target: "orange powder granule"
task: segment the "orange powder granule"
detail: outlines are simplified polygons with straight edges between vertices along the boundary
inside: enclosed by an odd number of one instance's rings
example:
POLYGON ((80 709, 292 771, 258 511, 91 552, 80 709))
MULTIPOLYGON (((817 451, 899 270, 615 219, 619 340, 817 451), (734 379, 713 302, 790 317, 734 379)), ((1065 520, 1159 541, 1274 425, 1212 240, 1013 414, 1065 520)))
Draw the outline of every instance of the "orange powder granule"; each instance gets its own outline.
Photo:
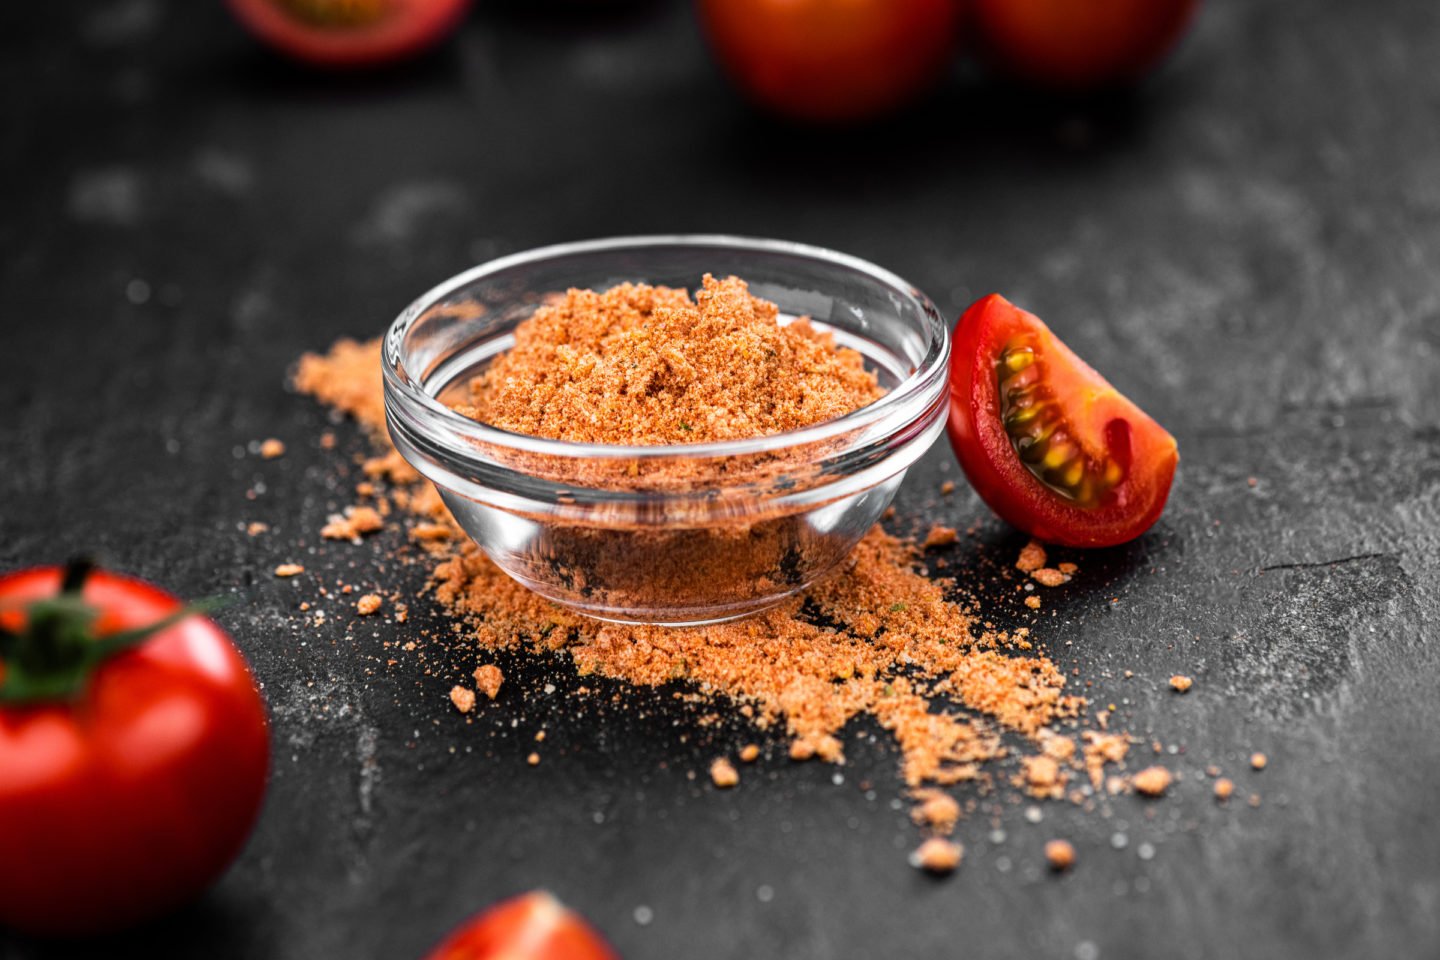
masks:
POLYGON ((938 837, 933 837, 923 842, 919 848, 913 853, 911 859, 914 866, 936 875, 946 875, 957 869, 963 857, 964 848, 960 844, 938 837))
POLYGON ((1062 585, 1070 580, 1070 576, 1057 569, 1043 567, 1031 572, 1030 577, 1042 585, 1048 587, 1054 587, 1062 585))
POLYGON ((768 435, 832 419, 878 399, 884 393, 856 351, 836 348, 832 337, 800 318, 782 326, 776 305, 749 294, 747 284, 735 277, 719 280, 707 275, 692 301, 686 291, 626 283, 601 293, 572 289, 560 300, 541 307, 515 329, 515 346, 495 360, 471 385, 471 404, 457 409, 474 419, 516 433, 581 442, 646 445, 722 441, 768 435))
POLYGON ((476 701, 476 695, 474 691, 456 684, 451 690, 449 696, 451 701, 457 710, 462 713, 468 713, 474 708, 476 701))
POLYGON ((1026 573, 1031 573, 1046 566, 1047 554, 1042 544, 1032 539, 1023 547, 1015 564, 1017 569, 1026 573))
POLYGON ((485 695, 488 699, 493 701, 497 697, 504 678, 500 669, 492 664, 484 664, 474 669, 473 676, 478 690, 485 695))
POLYGON ((1154 766, 1143 769, 1134 775, 1134 786, 1137 791, 1145 796, 1158 797, 1163 795, 1169 787, 1172 781, 1172 777, 1169 771, 1162 767, 1154 766))
POLYGON ((952 833, 961 816, 961 810, 957 801, 947 793, 933 788, 923 788, 914 791, 912 795, 916 803, 911 812, 912 819, 917 825, 930 830, 938 835, 947 836, 952 833))
POLYGON ((1076 853, 1072 844, 1068 841, 1061 839, 1057 839, 1046 842, 1044 852, 1048 863, 1051 869, 1057 872, 1061 872, 1069 869, 1074 865, 1076 858, 1076 853))
POLYGON ((1018 781, 1018 785, 1027 790, 1032 796, 1044 798, 1058 798, 1063 796, 1067 778, 1056 759, 1049 755, 1043 753, 1036 756, 1022 758, 1022 774, 1018 781))
POLYGON ((958 541, 958 532, 953 528, 945 525, 935 524, 929 530, 922 544, 927 549, 939 546, 946 546, 958 541))
POLYGON ((384 525, 383 519, 376 509, 366 506, 356 506, 347 509, 344 514, 332 515, 320 532, 322 538, 357 541, 362 535, 380 530, 384 525))
POLYGON ((738 772, 731 762, 725 758, 718 758, 710 765, 710 776, 715 786, 722 789, 734 787, 739 784, 739 776, 738 772))

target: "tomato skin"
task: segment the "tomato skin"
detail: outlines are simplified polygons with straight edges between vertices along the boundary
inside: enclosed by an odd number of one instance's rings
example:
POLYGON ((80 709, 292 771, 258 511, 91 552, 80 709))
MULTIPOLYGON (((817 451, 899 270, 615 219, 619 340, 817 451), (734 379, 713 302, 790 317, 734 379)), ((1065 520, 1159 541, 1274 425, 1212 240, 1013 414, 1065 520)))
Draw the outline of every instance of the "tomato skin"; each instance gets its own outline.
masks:
POLYGON ((943 72, 957 39, 960 17, 959 0, 699 0, 698 11, 711 45, 728 74, 751 99, 775 112, 810 121, 844 121, 876 116, 918 95, 943 72))
POLYGON ((1014 306, 998 294, 990 294, 969 307, 956 326, 951 364, 951 402, 947 426, 951 443, 970 483, 990 508, 1005 521, 1043 541, 1077 547, 1104 547, 1126 542, 1148 531, 1164 510, 1179 459, 1174 438, 1063 344, 1039 318, 1014 306), (1125 478, 1094 506, 1081 506, 1050 489, 1021 462, 1001 421, 996 362, 1004 345, 1018 335, 1035 339, 1051 360, 1051 376, 1063 382, 1069 396, 1081 398, 1063 407, 1074 429, 1093 446, 1104 448, 1125 467, 1125 478))
POLYGON ((619 960, 618 955, 579 917, 546 892, 534 891, 497 904, 466 923, 427 956, 425 960, 619 960))
POLYGON ((1073 89, 1095 88, 1139 79, 1160 62, 1182 37, 1201 0, 973 0, 973 21, 983 46, 1002 66, 1040 84, 1073 89))
POLYGON ((225 0, 233 13, 252 34, 272 47, 299 60, 323 67, 352 68, 389 63, 413 57, 434 45, 458 25, 468 10, 471 0, 389 0, 381 5, 383 11, 375 23, 364 25, 323 25, 305 21, 286 8, 284 0, 225 0))
MULTIPOLYGON (((237 856, 260 809, 270 760, 266 711, 244 659, 214 622, 196 614, 99 664, 82 696, 74 702, 0 706, 0 902, 0 924, 38 936, 81 936, 114 931, 160 914, 198 895, 237 856)), ((85 584, 83 598, 101 611, 97 633, 148 626, 181 607, 180 600, 147 583, 106 572, 93 572, 85 584)), ((50 566, 0 576, 0 603, 9 606, 55 595, 61 584, 62 570, 50 566)))

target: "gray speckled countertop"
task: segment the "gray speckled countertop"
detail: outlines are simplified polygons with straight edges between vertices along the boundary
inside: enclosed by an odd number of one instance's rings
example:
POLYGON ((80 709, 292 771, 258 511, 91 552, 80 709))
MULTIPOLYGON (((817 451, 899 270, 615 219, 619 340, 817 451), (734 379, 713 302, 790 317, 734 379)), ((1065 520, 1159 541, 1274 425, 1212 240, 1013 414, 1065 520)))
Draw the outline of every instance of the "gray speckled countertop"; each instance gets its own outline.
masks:
MULTIPOLYGON (((1405 1, 1212 0, 1174 63, 1131 96, 1062 104, 962 76, 906 116, 861 132, 800 132, 756 118, 709 67, 685 3, 656 3, 559 25, 487 2, 439 56, 380 77, 324 77, 291 68, 257 51, 216 4, 115 0, 105 3, 6 4, 0 12, 0 305, 6 352, 0 384, 0 563, 9 568, 86 551, 191 596, 236 588, 247 598, 221 615, 258 670, 273 711, 277 766, 262 822, 237 866, 195 907, 104 947, 154 957, 413 958, 481 903, 544 884, 591 918, 629 958, 868 957, 1432 957, 1440 954, 1440 84, 1440 6, 1405 1), (578 684, 563 663, 505 662, 517 690, 464 725, 444 697, 465 658, 377 667, 376 648, 434 620, 422 602, 406 627, 337 617, 319 629, 296 627, 297 585, 268 575, 276 563, 300 557, 317 577, 374 580, 379 549, 300 550, 347 493, 317 441, 326 414, 282 388, 289 363, 341 335, 373 336, 420 290, 481 258, 541 244, 602 234, 715 230, 809 241, 871 258, 916 282, 951 315, 993 288, 1035 311, 1179 437, 1183 462, 1168 514, 1137 544, 1081 558, 1081 575, 1039 613, 1011 611, 1139 735, 1172 747, 1181 783, 1160 803, 1119 800, 1108 819, 1052 803, 1037 826, 1008 809, 999 836, 985 817, 960 824, 968 858, 956 876, 938 884, 915 872, 892 749, 854 729, 842 785, 828 766, 773 760, 724 795, 704 786, 704 763, 739 730, 700 731, 691 712, 656 694, 639 709, 554 710, 542 687, 578 684), (1202 768, 1217 762, 1262 804, 1214 804, 1202 768), (1044 874, 1041 847, 1053 835, 1076 843, 1078 868, 1059 879, 1044 874), (554 761, 527 768, 528 731, 543 720, 554 761), (263 462, 244 447, 272 435, 290 444, 285 458, 263 462), (1165 685, 1179 671, 1197 680, 1182 698, 1165 685), (1252 749, 1271 758, 1263 774, 1246 767, 1252 749)), ((935 495, 959 471, 943 444, 916 469, 897 501, 902 521, 983 525, 950 555, 962 572, 1005 565, 1020 545, 967 491, 935 495)), ((0 935, 4 960, 67 955, 0 935)), ((344 453, 363 447, 353 427, 338 428, 344 453)), ((419 589, 422 568, 386 574, 419 589)))

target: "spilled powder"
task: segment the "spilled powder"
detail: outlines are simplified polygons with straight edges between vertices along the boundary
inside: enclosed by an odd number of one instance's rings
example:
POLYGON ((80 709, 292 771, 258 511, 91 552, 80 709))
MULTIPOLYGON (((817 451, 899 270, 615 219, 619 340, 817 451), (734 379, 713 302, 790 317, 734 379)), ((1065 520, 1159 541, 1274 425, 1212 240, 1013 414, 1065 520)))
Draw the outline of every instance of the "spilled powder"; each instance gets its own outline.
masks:
MULTIPOLYGON (((986 789, 1006 782, 990 766, 1020 752, 1020 788, 1041 797, 1061 796, 1074 774, 1100 788, 1108 765, 1124 764, 1130 739, 1087 726, 1084 698, 1067 691, 1067 678, 1022 629, 1006 632, 985 624, 978 599, 954 599, 960 585, 926 575, 922 547, 874 527, 863 539, 840 572, 773 609, 745 620, 697 628, 667 628, 601 623, 553 605, 510 579, 459 531, 432 489, 390 448, 383 434, 379 342, 340 341, 328 354, 303 357, 294 380, 296 387, 362 422, 384 450, 366 463, 366 492, 397 511, 430 564, 433 597, 460 625, 481 660, 489 650, 507 649, 568 658, 580 675, 597 674, 646 688, 683 680, 690 696, 740 713, 759 728, 784 735, 792 758, 843 762, 846 724, 866 716, 890 734, 898 753, 900 773, 917 803, 916 821, 932 835, 916 864, 943 873, 958 865, 961 847, 943 840, 961 814, 958 804, 939 788, 971 780, 986 789)), ((708 297, 742 297, 744 289, 709 280, 691 307, 674 291, 617 294, 624 311, 703 316, 708 297)), ((520 416, 537 433, 549 417, 549 401, 528 414, 490 402, 471 413, 514 426, 520 416)), ((733 425, 707 420, 684 408, 672 407, 667 430, 684 420, 700 438, 726 435, 733 425)), ((477 690, 493 700, 500 685, 499 670, 482 665, 475 673, 477 690)), ((657 347, 652 374, 657 377, 687 375, 657 347)), ((1045 570, 1043 549, 1036 544, 1018 566, 1045 570)), ((805 351, 814 334, 801 329, 788 349, 805 351)), ((560 389, 550 398, 564 411, 577 399, 560 389)), ((726 762, 715 782, 724 786, 734 768, 726 762)), ((637 327, 621 323, 613 335, 633 335, 637 327)), ((750 432, 763 414, 746 411, 750 432)), ((457 709, 476 707, 463 693, 457 709)), ((1077 789, 1069 799, 1085 802, 1077 789)))

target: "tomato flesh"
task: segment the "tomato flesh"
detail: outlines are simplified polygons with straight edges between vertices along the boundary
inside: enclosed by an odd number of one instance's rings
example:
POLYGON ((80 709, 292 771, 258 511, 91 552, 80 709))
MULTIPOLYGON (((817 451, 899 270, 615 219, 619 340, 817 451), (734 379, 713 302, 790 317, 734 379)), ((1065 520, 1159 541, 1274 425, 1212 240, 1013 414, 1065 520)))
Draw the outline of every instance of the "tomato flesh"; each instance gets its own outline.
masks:
POLYGON ((1180 39, 1199 5, 1199 0, 973 0, 973 19, 986 51, 1014 72, 1040 83, 1071 88, 1097 87, 1138 79, 1160 62, 1180 39))
POLYGON ((497 904, 467 923, 427 956, 426 960, 619 960, 618 956, 583 920, 548 893, 536 891, 497 904))
MULTIPOLYGON (((268 730, 264 707, 244 659, 213 621, 194 615, 100 664, 78 700, 0 706, 0 905, 0 925, 43 936, 78 936, 113 931, 158 915, 198 895, 236 856, 251 830, 264 794, 269 762, 268 730)), ((83 599, 98 610, 97 634, 148 626, 181 608, 178 599, 142 581, 97 571, 85 583, 83 599)), ((21 628, 15 606, 56 594, 63 573, 52 566, 0 577, 0 600, 7 629, 21 628)))
POLYGON ((1044 541, 1080 547, 1106 546, 1130 541, 1150 528, 1164 510, 1178 460, 1177 444, 1170 434, 1073 353, 1040 319, 993 293, 970 306, 957 324, 952 355, 949 436, 965 473, 981 498, 1004 520, 1044 541))
POLYGON ((874 116, 921 93, 943 70, 955 45, 959 20, 958 0, 699 0, 699 14, 711 45, 732 80, 754 101, 778 113, 811 121, 845 121, 874 116))
POLYGON ((437 42, 461 21, 471 0, 228 0, 231 10, 254 35, 271 46, 298 59, 323 66, 354 67, 390 62, 413 56, 437 42))

